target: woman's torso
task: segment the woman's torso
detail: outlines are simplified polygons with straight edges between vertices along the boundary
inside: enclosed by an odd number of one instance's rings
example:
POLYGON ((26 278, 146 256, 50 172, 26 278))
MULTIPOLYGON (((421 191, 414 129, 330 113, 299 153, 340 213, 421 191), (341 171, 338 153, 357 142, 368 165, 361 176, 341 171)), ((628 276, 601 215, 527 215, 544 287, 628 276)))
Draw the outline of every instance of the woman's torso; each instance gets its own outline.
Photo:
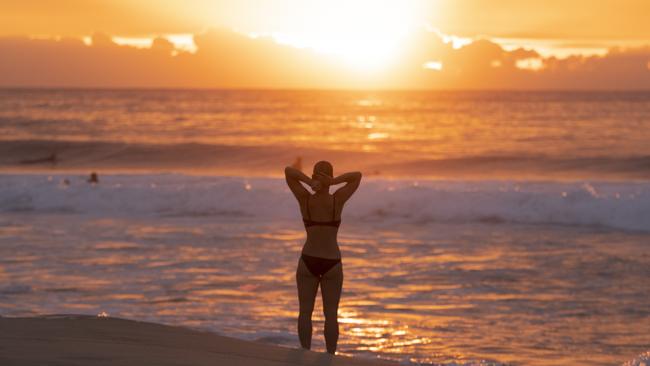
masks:
POLYGON ((340 214, 341 208, 337 207, 336 201, 334 196, 329 194, 313 195, 309 196, 305 204, 302 205, 301 212, 306 225, 307 238, 302 250, 302 254, 316 257, 334 259, 341 259, 341 254, 337 242, 338 224, 340 221, 340 214))

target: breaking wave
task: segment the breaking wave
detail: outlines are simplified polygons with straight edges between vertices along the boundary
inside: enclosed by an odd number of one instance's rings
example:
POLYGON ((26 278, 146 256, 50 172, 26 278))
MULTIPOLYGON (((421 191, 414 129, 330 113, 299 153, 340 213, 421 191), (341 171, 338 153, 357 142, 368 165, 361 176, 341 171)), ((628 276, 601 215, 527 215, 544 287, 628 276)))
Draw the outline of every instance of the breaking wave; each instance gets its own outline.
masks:
MULTIPOLYGON (((427 223, 435 222, 462 223, 469 222, 539 224, 574 226, 593 226, 638 231, 650 231, 650 183, 583 182, 487 181, 455 181, 367 178, 346 207, 343 220, 427 223)), ((101 175, 99 184, 88 184, 84 175, 5 174, 0 176, 0 212, 60 213, 129 216, 184 216, 269 217, 280 219, 299 219, 297 205, 283 179, 273 178, 252 178, 225 176, 198 176, 179 174, 123 174, 101 175)))

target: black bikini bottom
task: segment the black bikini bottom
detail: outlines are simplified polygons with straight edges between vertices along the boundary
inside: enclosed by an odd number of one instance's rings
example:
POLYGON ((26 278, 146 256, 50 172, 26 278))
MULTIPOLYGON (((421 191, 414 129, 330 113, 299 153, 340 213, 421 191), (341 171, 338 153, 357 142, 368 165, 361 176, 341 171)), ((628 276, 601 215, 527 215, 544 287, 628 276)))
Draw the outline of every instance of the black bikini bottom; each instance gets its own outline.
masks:
POLYGON ((331 259, 311 256, 303 254, 300 256, 310 272, 315 276, 319 277, 323 275, 327 272, 333 267, 337 264, 341 262, 341 259, 331 259))

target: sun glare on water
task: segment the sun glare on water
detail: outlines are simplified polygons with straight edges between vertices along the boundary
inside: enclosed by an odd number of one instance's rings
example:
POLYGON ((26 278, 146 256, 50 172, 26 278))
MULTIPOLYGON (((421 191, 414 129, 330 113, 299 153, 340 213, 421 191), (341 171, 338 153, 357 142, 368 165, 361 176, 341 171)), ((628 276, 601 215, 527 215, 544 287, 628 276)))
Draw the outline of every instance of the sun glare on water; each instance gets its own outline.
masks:
POLYGON ((318 52, 335 56, 350 66, 362 70, 372 71, 386 67, 398 59, 402 46, 412 30, 421 25, 425 5, 422 1, 362 0, 331 0, 326 2, 315 1, 304 16, 300 31, 273 34, 274 39, 280 43, 306 48, 310 48, 318 52))

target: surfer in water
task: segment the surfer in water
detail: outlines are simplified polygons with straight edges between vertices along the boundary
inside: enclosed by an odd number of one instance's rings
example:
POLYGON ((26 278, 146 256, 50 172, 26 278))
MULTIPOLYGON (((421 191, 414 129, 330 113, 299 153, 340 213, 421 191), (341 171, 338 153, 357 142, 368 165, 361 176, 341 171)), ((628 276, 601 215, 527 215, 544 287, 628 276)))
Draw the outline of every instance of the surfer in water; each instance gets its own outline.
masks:
POLYGON ((57 154, 52 152, 49 156, 40 158, 32 159, 27 159, 19 161, 20 164, 33 164, 50 163, 54 165, 56 165, 58 161, 57 154))
POLYGON ((324 330, 327 352, 331 354, 335 354, 339 332, 337 314, 343 280, 343 274, 340 251, 337 242, 337 234, 344 205, 358 188, 362 177, 361 172, 349 172, 333 178, 333 167, 328 161, 321 161, 315 164, 312 177, 308 177, 299 170, 292 167, 285 168, 285 175, 288 186, 298 201, 307 235, 298 264, 296 275, 299 303, 298 332, 301 346, 306 349, 310 349, 312 333, 312 314, 319 285, 320 285, 325 319, 324 330), (332 194, 328 191, 331 185, 346 183, 332 194), (310 186, 315 193, 311 194, 301 183, 303 182, 310 186))

